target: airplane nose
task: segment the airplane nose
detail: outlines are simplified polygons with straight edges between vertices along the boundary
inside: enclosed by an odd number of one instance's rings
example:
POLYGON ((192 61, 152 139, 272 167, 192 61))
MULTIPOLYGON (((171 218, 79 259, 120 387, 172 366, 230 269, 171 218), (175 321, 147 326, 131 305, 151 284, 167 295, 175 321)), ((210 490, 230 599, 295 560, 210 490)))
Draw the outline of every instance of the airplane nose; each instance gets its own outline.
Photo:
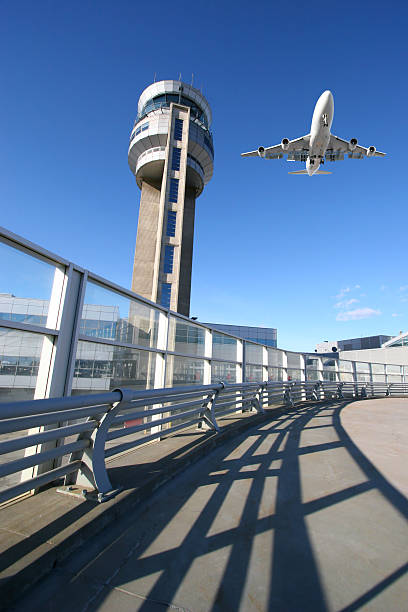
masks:
POLYGON ((327 91, 324 91, 320 98, 323 107, 329 111, 333 111, 334 107, 334 101, 333 96, 330 90, 325 90, 327 91))

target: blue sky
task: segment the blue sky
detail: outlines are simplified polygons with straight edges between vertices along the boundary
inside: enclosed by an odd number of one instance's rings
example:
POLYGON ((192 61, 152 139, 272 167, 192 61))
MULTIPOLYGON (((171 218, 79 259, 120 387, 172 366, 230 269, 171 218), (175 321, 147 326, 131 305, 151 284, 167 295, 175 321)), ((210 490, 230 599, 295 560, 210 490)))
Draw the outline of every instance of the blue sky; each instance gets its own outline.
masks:
POLYGON ((215 154, 215 176, 197 201, 191 315, 205 321, 278 327, 278 346, 294 350, 313 350, 316 342, 382 333, 392 335, 407 329, 408 284, 406 245, 407 210, 405 161, 407 79, 406 4, 394 2, 347 2, 327 4, 224 1, 181 5, 156 0, 153 10, 139 2, 73 1, 68 3, 19 1, 0 3, 1 104, 0 127, 0 177, 1 225, 125 287, 130 286, 140 193, 127 165, 128 140, 137 109, 138 96, 153 79, 181 78, 202 88, 212 107, 215 154), (331 164, 332 176, 291 176, 286 173, 303 165, 276 160, 242 159, 239 153, 308 133, 315 102, 324 89, 333 91, 335 110, 332 132, 344 138, 357 137, 360 143, 387 152, 386 159, 347 160, 331 164))

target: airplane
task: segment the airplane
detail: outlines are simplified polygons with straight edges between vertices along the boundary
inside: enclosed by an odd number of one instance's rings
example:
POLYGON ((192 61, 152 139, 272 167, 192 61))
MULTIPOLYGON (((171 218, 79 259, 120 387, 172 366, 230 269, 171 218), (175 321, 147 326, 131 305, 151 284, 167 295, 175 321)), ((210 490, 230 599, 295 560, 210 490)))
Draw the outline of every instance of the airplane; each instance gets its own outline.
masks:
POLYGON ((348 158, 359 159, 376 156, 381 157, 387 155, 379 151, 373 146, 366 148, 358 144, 358 140, 354 137, 347 141, 334 135, 330 131, 334 114, 334 102, 332 92, 326 89, 321 95, 316 104, 313 115, 310 133, 293 140, 284 137, 280 144, 266 148, 261 146, 255 151, 240 154, 244 157, 259 157, 267 159, 280 159, 287 153, 287 161, 306 161, 306 169, 287 173, 290 174, 306 174, 310 176, 317 174, 331 174, 331 172, 320 170, 320 165, 324 164, 324 160, 329 161, 335 161, 344 160, 344 155, 348 154, 348 158))

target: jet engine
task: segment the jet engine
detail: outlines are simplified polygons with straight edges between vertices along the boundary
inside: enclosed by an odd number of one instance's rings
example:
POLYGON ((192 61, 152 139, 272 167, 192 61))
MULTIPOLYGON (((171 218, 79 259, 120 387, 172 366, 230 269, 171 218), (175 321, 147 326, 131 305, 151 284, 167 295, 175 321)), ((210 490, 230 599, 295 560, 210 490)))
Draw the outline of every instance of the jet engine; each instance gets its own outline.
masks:
POLYGON ((352 138, 349 143, 349 149, 350 151, 354 151, 356 149, 358 142, 359 141, 355 138, 352 138))
POLYGON ((289 139, 285 138, 283 138, 281 142, 281 146, 284 151, 288 150, 289 146, 289 139))
POLYGON ((261 145, 258 149, 258 155, 262 158, 266 157, 265 156, 265 148, 262 146, 261 145))
POLYGON ((370 146, 367 150, 367 156, 370 157, 374 156, 376 151, 376 147, 372 146, 370 146))

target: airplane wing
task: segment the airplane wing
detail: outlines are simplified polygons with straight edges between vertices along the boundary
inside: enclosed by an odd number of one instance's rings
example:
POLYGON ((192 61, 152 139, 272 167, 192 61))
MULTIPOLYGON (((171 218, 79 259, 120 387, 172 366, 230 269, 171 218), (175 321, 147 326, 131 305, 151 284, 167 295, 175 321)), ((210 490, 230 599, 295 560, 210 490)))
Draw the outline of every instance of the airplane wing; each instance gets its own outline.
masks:
POLYGON ((299 138, 289 141, 282 146, 282 143, 269 147, 265 147, 261 155, 258 148, 258 150, 240 154, 243 157, 258 157, 258 156, 270 159, 282 158, 284 154, 294 154, 298 153, 307 154, 309 149, 310 133, 299 138))
POLYGON ((357 144, 351 152, 349 141, 344 140, 332 134, 331 133, 329 144, 326 152, 326 156, 330 156, 330 161, 334 161, 344 159, 344 154, 348 154, 348 158, 355 158, 360 159, 367 156, 374 156, 383 157, 387 154, 376 150, 372 155, 368 155, 370 149, 357 144))

